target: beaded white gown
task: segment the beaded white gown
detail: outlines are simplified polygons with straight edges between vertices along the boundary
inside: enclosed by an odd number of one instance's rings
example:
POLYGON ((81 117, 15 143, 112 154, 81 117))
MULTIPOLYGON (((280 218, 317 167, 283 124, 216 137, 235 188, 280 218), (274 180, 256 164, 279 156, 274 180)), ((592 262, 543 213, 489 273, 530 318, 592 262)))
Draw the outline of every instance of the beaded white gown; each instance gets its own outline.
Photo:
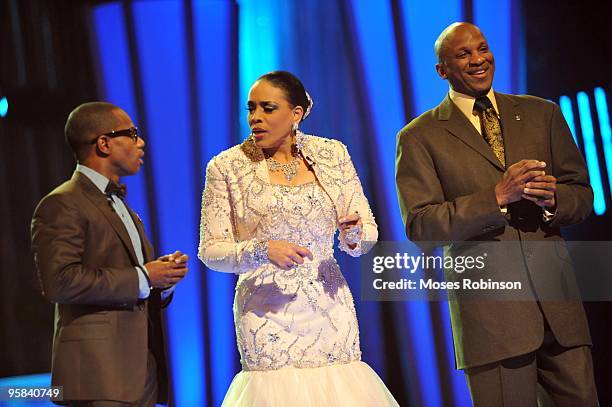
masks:
POLYGON ((243 370, 233 379, 222 406, 351 406, 394 406, 398 405, 377 374, 361 360, 359 332, 352 295, 333 256, 333 248, 337 217, 332 201, 316 180, 300 186, 271 185, 272 198, 267 201, 267 210, 257 228, 256 237, 263 240, 286 240, 309 248, 315 258, 286 272, 269 263, 261 265, 253 271, 241 274, 237 284, 234 305, 236 332, 243 370))

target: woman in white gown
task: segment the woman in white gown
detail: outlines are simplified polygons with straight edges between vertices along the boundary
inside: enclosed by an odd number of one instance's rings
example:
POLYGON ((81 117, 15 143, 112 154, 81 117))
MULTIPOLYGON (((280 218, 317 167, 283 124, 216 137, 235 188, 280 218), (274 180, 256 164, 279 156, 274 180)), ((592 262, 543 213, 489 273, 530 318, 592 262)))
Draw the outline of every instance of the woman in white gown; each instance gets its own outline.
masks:
POLYGON ((299 80, 289 72, 275 71, 260 77, 249 91, 248 118, 252 133, 246 141, 223 152, 208 163, 203 197, 199 257, 210 269, 239 274, 234 304, 234 316, 242 369, 232 382, 223 402, 223 406, 351 406, 397 406, 396 401, 373 370, 361 360, 359 333, 352 295, 333 256, 334 235, 339 228, 339 248, 352 256, 358 256, 370 249, 377 240, 377 227, 346 147, 338 141, 302 134, 297 126, 310 112, 312 101, 299 80))

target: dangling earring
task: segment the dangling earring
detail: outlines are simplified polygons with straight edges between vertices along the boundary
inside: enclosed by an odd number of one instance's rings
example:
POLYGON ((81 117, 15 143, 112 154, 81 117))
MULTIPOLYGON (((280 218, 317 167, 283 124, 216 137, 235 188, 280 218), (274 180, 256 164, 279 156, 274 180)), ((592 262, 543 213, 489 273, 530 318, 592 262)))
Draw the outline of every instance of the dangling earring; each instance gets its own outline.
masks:
POLYGON ((298 128, 299 126, 297 122, 294 122, 292 126, 292 133, 294 138, 294 142, 292 145, 292 152, 295 157, 299 154, 301 147, 301 143, 299 143, 298 138, 299 140, 298 128))
MULTIPOLYGON (((296 129, 294 142, 293 146, 296 154, 299 154, 303 148, 305 140, 305 138, 304 133, 301 132, 296 129)), ((297 123, 296 126, 297 128, 297 123)))

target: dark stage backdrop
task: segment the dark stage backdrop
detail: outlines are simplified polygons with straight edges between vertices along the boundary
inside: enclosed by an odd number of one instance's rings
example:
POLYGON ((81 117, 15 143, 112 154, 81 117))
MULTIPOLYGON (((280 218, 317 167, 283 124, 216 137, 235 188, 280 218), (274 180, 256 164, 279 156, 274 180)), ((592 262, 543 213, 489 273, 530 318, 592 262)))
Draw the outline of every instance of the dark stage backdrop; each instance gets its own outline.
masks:
MULTIPOLYGON (((599 131, 599 117, 595 111, 595 102, 592 97, 594 88, 601 87, 609 94, 612 90, 610 76, 612 72, 612 43, 609 30, 609 5, 604 2, 590 1, 578 3, 573 1, 552 2, 526 1, 524 5, 525 18, 527 22, 525 30, 527 87, 529 93, 556 101, 562 96, 569 96, 574 111, 577 116, 577 92, 587 92, 592 110, 593 123, 596 130, 595 146, 600 158, 599 164, 604 196, 610 197, 612 193, 607 169, 612 163, 605 161, 602 142, 599 131)), ((612 343, 612 302, 587 302, 585 304, 594 344, 592 351, 597 385, 601 406, 612 405, 612 353, 609 348, 612 343)), ((588 241, 595 240, 612 241, 612 208, 607 197, 607 211, 601 216, 593 215, 584 223, 568 229, 564 233, 568 239, 588 241)), ((601 265, 612 272, 612 264, 601 265)), ((582 134, 581 127, 577 123, 576 132, 582 134)), ((607 102, 610 107, 610 99, 608 95, 607 102)))
MULTIPOLYGON (((562 94, 570 96, 576 112, 576 93, 599 86, 610 92, 610 46, 605 2, 538 2, 461 0, 436 2, 337 0, 283 1, 279 0, 115 1, 6 0, 0 3, 0 97, 9 96, 9 116, 0 119, 0 304, 0 377, 49 372, 53 310, 41 295, 28 243, 30 218, 37 201, 71 174, 75 164, 63 140, 63 124, 69 111, 81 102, 104 98, 124 107, 143 129, 147 143, 147 168, 130 182, 130 202, 143 216, 158 253, 184 243, 192 256, 190 278, 180 287, 170 313, 169 340, 177 405, 218 405, 238 365, 231 318, 232 276, 207 271, 194 257, 204 165, 214 155, 245 137, 243 105, 251 80, 270 69, 289 69, 301 77, 316 103, 304 130, 343 140, 349 147, 385 240, 400 239, 403 231, 398 221, 392 170, 395 133, 404 123, 438 103, 448 87, 434 73, 433 39, 448 23, 467 19, 481 25, 492 43, 498 65, 495 87, 500 91, 525 92, 557 101, 562 94), (182 201, 166 201, 168 182, 180 184, 182 201), (164 154, 175 154, 182 159, 173 166, 163 161, 164 154), (174 215, 188 226, 176 231, 174 215)), ((448 316, 445 303, 376 303, 359 301, 359 281, 353 260, 341 256, 340 260, 356 299, 364 358, 383 378, 402 406, 462 406, 470 404, 462 374, 453 370, 448 316)), ((610 404, 610 303, 591 303, 587 304, 595 345, 593 351, 602 405, 610 404)), ((605 188, 607 212, 565 232, 570 239, 610 240, 612 203, 605 188)))
POLYGON ((7 97, 9 104, 8 116, 0 121, 0 307, 2 314, 0 325, 0 376, 19 375, 49 371, 52 334, 52 307, 41 295, 30 249, 29 239, 30 219, 38 200, 70 175, 74 166, 73 158, 62 138, 64 121, 73 107, 85 100, 96 99, 96 87, 84 6, 75 6, 76 2, 6 0, 0 3, 0 97, 7 97))

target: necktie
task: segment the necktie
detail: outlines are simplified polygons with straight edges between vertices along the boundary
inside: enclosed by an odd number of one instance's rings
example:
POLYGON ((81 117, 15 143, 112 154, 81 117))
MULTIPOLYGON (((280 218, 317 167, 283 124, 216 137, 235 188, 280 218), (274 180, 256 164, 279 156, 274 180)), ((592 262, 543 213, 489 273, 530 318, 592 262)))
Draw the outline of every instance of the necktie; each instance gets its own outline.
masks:
POLYGON ((500 120, 491 102, 488 97, 484 96, 476 99, 474 106, 474 110, 477 112, 480 119, 481 131, 483 136, 492 149, 495 155, 503 166, 505 167, 505 156, 503 138, 500 120))
POLYGON ((126 195, 127 191, 126 192, 126 187, 124 184, 116 183, 110 180, 105 190, 105 193, 110 196, 111 195, 117 195, 119 198, 124 199, 126 195))

